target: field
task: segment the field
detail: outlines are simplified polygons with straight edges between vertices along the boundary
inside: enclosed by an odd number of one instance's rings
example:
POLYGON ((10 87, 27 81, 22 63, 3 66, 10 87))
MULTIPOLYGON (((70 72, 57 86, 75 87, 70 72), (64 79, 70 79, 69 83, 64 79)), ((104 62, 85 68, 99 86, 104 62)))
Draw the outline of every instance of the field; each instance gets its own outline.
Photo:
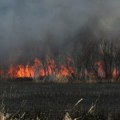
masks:
MULTIPOLYGON (((20 115, 20 114, 24 116, 24 119, 28 119, 26 118, 33 119, 31 118, 37 119, 34 117, 38 116, 41 120, 62 120, 67 110, 71 116, 74 117, 79 117, 79 115, 83 115, 87 112, 91 105, 91 104, 95 102, 98 97, 99 96, 100 96, 98 101, 96 105, 96 109, 94 113, 93 112, 94 116, 98 116, 95 120, 98 118, 98 120, 108 120, 110 116, 115 118, 115 120, 119 120, 120 116, 120 84, 93 84, 71 83, 67 84, 47 83, 37 83, 30 81, 1 81, 0 84, 0 95, 1 111, 6 113, 13 114, 14 114, 14 117, 20 115), (81 99, 83 97, 83 101, 75 107, 73 109, 73 107, 77 101, 81 99)), ((93 120, 95 119, 90 119, 93 120)))

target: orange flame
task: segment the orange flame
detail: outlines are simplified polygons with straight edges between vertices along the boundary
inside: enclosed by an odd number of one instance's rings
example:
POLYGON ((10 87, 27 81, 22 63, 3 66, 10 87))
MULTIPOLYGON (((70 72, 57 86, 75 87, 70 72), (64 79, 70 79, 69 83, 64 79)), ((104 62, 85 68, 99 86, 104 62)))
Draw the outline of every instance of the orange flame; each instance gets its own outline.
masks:
MULTIPOLYGON (((41 60, 37 58, 35 58, 34 63, 33 65, 10 65, 8 69, 7 74, 8 78, 28 78, 41 77, 50 76, 54 74, 55 75, 59 75, 64 77, 68 77, 72 75, 74 72, 74 71, 73 67, 69 65, 67 68, 65 64, 64 66, 63 64, 58 66, 56 65, 55 60, 47 57, 46 62, 46 64, 43 64, 41 60)), ((0 75, 4 75, 3 74, 0 70, 0 75)))

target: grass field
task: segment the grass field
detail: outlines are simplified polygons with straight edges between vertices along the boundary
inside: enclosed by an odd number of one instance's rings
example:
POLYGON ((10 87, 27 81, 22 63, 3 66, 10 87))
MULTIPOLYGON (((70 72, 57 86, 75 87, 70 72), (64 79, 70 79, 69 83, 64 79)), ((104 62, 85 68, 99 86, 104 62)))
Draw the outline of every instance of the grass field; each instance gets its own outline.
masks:
MULTIPOLYGON (((25 117, 31 119, 36 117, 34 116, 39 116, 40 120, 62 120, 66 111, 70 111, 69 112, 72 117, 80 116, 78 115, 83 114, 90 108, 91 104, 95 102, 99 95, 100 97, 96 106, 96 110, 94 114, 94 115, 98 115, 100 116, 98 120, 107 120, 110 118, 106 118, 110 115, 114 116, 115 120, 119 120, 120 116, 120 84, 93 84, 71 83, 67 84, 43 83, 37 83, 30 81, 1 81, 0 84, 0 95, 1 111, 3 107, 4 109, 7 113, 14 113, 15 115, 19 114, 23 114, 25 111, 25 117), (84 99, 77 107, 72 109, 72 108, 75 104, 80 98, 84 99)), ((93 120, 95 119, 90 119, 93 120)))

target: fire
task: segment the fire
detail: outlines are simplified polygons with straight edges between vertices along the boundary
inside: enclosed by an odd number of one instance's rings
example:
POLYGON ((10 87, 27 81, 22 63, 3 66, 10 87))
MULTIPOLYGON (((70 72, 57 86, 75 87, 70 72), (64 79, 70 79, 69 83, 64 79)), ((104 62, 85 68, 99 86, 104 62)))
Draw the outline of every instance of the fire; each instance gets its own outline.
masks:
MULTIPOLYGON (((17 65, 10 65, 8 68, 7 73, 6 73, 8 78, 28 78, 43 77, 54 75, 56 76, 58 75, 63 77, 67 77, 71 76, 74 72, 74 71, 73 67, 69 65, 69 66, 63 64, 59 65, 56 64, 55 60, 48 57, 47 57, 44 65, 43 63, 40 59, 36 58, 35 57, 34 61, 32 65, 25 64, 27 65, 21 65, 23 64, 17 65)), ((2 75, 5 74, 4 71, 5 70, 0 70, 0 76, 4 76, 2 75)))
POLYGON ((117 68, 115 68, 114 67, 113 72, 112 74, 113 78, 117 78, 118 73, 117 72, 117 68))
POLYGON ((62 64, 60 71, 60 75, 65 76, 69 76, 69 72, 67 68, 63 65, 62 64))
POLYGON ((105 72, 103 68, 103 64, 102 61, 98 61, 99 62, 96 62, 97 67, 98 66, 97 72, 99 77, 103 77, 104 79, 105 75, 105 72))
MULTIPOLYGON (((70 57, 66 58, 67 59, 61 62, 63 63, 56 62, 55 59, 51 58, 47 56, 45 60, 43 62, 41 59, 37 58, 35 58, 32 64, 26 64, 10 65, 9 64, 8 69, 2 69, 1 65, 0 68, 0 78, 9 78, 13 79, 20 78, 34 78, 32 79, 39 78, 43 79, 42 78, 51 76, 55 76, 56 79, 59 75, 59 78, 68 77, 72 77, 82 76, 82 75, 87 78, 89 76, 91 72, 93 76, 94 74, 92 72, 88 71, 86 67, 85 71, 81 71, 77 73, 72 65, 73 65, 74 61, 70 57), (85 73, 82 73, 83 72, 85 73)), ((104 68, 104 63, 101 61, 97 61, 95 64, 97 72, 98 77, 102 78, 106 78, 106 72, 104 68)), ((118 74, 118 72, 117 68, 113 68, 111 76, 113 77, 111 78, 117 78, 118 74)))
POLYGON ((67 77, 68 76, 71 74, 71 76, 74 72, 74 69, 71 67, 67 68, 66 66, 62 65, 60 69, 60 75, 67 77))

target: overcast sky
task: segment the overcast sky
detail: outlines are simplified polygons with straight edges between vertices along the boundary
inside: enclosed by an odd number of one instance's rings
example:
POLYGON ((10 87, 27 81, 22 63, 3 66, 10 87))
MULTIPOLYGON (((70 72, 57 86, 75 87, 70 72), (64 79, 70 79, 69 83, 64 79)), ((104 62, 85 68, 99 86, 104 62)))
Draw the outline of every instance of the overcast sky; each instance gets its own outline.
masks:
POLYGON ((0 0, 0 55, 5 53, 3 52, 8 51, 12 48, 17 48, 27 43, 27 42, 32 43, 36 41, 45 41, 47 36, 51 35, 54 36, 55 41, 59 42, 64 41, 69 36, 74 36, 77 32, 82 31, 83 27, 91 23, 91 27, 96 34, 99 34, 99 31, 103 31, 104 34, 111 35, 111 32, 114 36, 115 35, 119 34, 120 28, 120 23, 119 25, 120 17, 120 0, 0 0), (95 21, 92 23, 93 19, 95 21))

